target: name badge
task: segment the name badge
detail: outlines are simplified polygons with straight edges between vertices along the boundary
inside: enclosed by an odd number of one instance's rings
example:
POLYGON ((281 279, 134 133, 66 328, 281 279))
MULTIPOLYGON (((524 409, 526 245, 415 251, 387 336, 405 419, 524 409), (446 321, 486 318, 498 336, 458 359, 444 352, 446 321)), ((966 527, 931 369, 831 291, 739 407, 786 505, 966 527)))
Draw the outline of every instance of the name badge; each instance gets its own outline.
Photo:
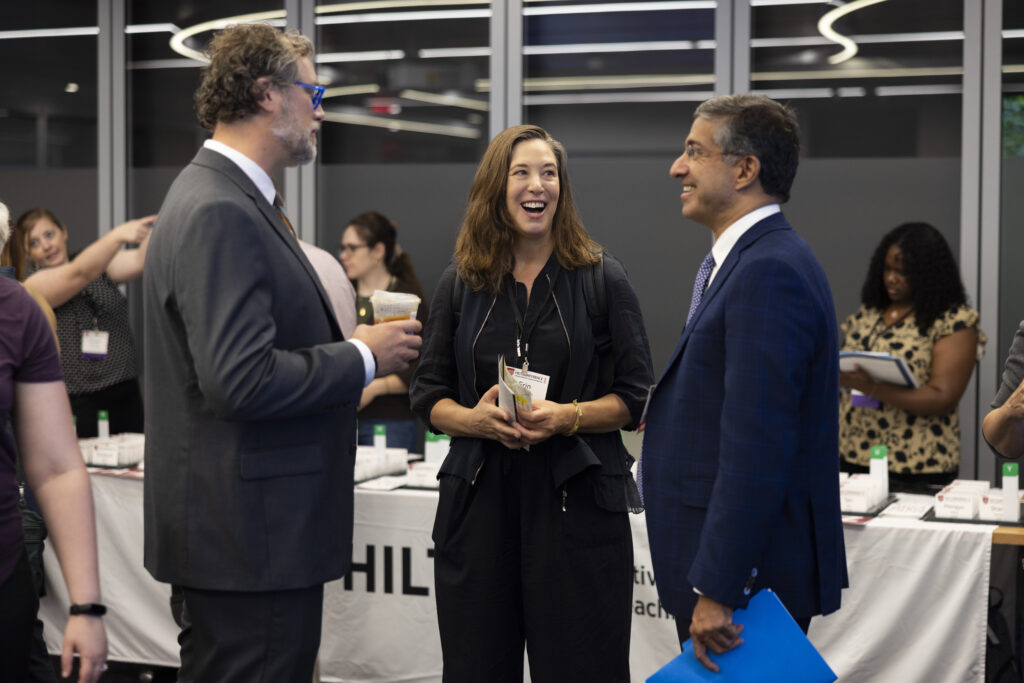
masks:
POLYGON ((877 409, 881 406, 879 400, 869 395, 864 394, 856 390, 851 390, 851 405, 854 407, 873 409, 877 409))
POLYGON ((544 400, 550 379, 549 376, 533 372, 519 368, 510 367, 508 370, 518 382, 529 388, 533 399, 544 400))
POLYGON ((86 359, 101 360, 106 358, 108 352, 109 338, 109 332, 98 330, 84 330, 82 334, 82 357, 86 359))

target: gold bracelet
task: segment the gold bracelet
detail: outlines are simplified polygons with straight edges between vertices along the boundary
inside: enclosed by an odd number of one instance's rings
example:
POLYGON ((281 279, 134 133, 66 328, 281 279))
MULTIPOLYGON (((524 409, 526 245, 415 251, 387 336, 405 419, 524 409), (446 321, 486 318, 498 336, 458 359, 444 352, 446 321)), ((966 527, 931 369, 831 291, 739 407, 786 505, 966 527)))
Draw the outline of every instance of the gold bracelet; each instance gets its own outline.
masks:
POLYGON ((573 426, 565 435, 570 436, 574 435, 579 429, 582 415, 582 410, 576 398, 572 402, 576 412, 576 417, 575 422, 573 426))

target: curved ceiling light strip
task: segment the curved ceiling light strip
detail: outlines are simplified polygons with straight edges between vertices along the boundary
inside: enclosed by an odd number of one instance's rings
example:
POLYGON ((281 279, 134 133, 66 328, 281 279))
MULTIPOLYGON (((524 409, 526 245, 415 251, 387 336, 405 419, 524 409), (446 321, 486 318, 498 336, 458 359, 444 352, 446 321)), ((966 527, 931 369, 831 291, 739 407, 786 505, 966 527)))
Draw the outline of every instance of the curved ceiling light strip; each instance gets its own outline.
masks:
POLYGON ((449 136, 470 139, 478 139, 481 135, 480 130, 472 126, 452 124, 440 124, 376 116, 354 112, 332 112, 325 112, 324 120, 331 122, 382 128, 395 132, 404 131, 449 136))
POLYGON ((457 95, 450 93, 439 94, 415 89, 406 89, 399 92, 398 97, 404 99, 445 106, 465 108, 478 111, 489 111, 489 103, 486 101, 457 95))
POLYGON ((490 5, 491 0, 370 0, 362 2, 354 2, 339 4, 318 5, 314 10, 316 14, 330 14, 344 12, 353 12, 382 9, 393 9, 411 7, 482 5, 490 5))
POLYGON ((854 0, 842 6, 825 13, 820 19, 817 26, 819 33, 828 39, 842 46, 843 50, 836 54, 828 57, 828 63, 835 65, 848 60, 857 54, 858 46, 852 39, 837 32, 832 28, 835 21, 853 12, 871 5, 877 4, 886 0, 854 0))
POLYGON ((232 24, 263 22, 272 22, 285 19, 286 15, 285 9, 264 12, 233 16, 200 23, 181 30, 170 38, 170 48, 180 55, 205 63, 209 62, 203 53, 188 47, 184 44, 187 39, 205 31, 220 30, 232 24))
POLYGON ((324 91, 323 99, 347 96, 367 94, 375 94, 380 92, 380 86, 376 84, 358 84, 356 85, 329 87, 324 91))

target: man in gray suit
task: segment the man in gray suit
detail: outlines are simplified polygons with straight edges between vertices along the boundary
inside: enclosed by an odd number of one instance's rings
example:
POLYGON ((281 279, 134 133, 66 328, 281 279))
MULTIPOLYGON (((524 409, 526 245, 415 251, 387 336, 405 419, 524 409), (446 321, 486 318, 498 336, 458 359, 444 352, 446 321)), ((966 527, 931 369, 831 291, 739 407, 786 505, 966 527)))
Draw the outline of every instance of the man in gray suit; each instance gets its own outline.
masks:
POLYGON ((286 167, 313 161, 322 113, 311 42, 293 30, 283 33, 265 25, 237 25, 214 37, 196 100, 200 122, 214 133, 170 187, 150 244, 144 276, 146 400, 145 565, 156 579, 177 585, 185 596, 179 681, 309 682, 320 640, 323 583, 346 573, 351 555, 355 413, 362 389, 374 378, 403 368, 418 355, 420 322, 408 321, 361 327, 345 342, 324 290, 278 205, 272 178, 286 167))

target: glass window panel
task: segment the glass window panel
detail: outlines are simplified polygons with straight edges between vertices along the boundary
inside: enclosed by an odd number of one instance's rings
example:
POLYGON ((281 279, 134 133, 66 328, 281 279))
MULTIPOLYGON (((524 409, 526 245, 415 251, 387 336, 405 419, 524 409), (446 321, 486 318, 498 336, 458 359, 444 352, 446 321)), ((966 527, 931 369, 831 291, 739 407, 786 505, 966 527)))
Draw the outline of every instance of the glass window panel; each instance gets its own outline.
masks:
POLYGON ((490 1, 466 0, 419 6, 385 0, 377 3, 321 2, 317 5, 318 75, 328 88, 323 103, 326 119, 322 127, 318 174, 317 243, 335 255, 348 219, 366 211, 380 211, 397 225, 399 245, 411 258, 428 297, 451 256, 473 174, 488 142, 489 116, 490 1))
POLYGON ((406 3, 322 2, 317 6, 318 74, 328 89, 323 102, 326 115, 322 136, 322 164, 385 163, 476 162, 486 145, 488 128, 488 94, 481 84, 488 78, 490 1, 453 0, 452 4, 410 5, 406 3))
POLYGON ((767 0, 752 1, 751 88, 792 105, 797 111, 803 134, 802 162, 786 212, 814 249, 830 279, 840 320, 856 310, 871 254, 884 233, 906 221, 928 221, 943 233, 955 254, 959 249, 961 115, 964 0, 910 0, 871 4, 836 18, 830 27, 851 42, 856 54, 832 64, 844 47, 818 32, 819 20, 844 7, 825 2, 781 5, 767 0))
POLYGON ((1024 3, 1004 2, 1002 53, 1002 143, 1001 194, 999 293, 999 337, 997 341, 998 366, 1001 371, 1017 326, 1024 318, 1024 274, 1020 269, 1019 256, 1024 250, 1024 231, 1021 226, 1024 215, 1024 194, 1019 190, 1024 184, 1024 3))
POLYGON ((946 157, 960 155, 963 31, 963 0, 906 0, 877 3, 841 15, 843 7, 826 2, 778 5, 769 0, 752 0, 752 89, 798 104, 802 122, 806 157, 946 157), (829 23, 837 39, 847 40, 850 50, 819 32, 819 22, 834 14, 841 14, 829 23))
POLYGON ((190 161, 209 133, 198 124, 194 107, 194 93, 199 83, 201 62, 175 49, 171 40, 181 31, 196 32, 183 41, 184 51, 204 52, 214 33, 200 24, 241 15, 266 12, 268 21, 281 23, 284 17, 283 0, 213 0, 202 3, 176 4, 154 3, 143 0, 129 0, 126 4, 126 49, 128 105, 129 215, 145 215, 157 211, 170 184, 181 169, 190 161))
POLYGON ((664 158, 666 140, 682 139, 681 121, 687 121, 696 103, 710 96, 714 86, 714 2, 618 2, 610 0, 523 0, 523 95, 526 121, 545 127, 568 146, 575 158, 618 156, 664 158), (642 114, 643 126, 628 126, 642 114))
POLYGON ((8 205, 14 220, 24 211, 37 206, 47 207, 68 224, 71 250, 78 250, 96 235, 97 201, 97 3, 71 0, 48 0, 44 2, 5 3, 2 31, 7 34, 0 39, 0 62, 5 65, 0 85, 0 199, 8 205))

